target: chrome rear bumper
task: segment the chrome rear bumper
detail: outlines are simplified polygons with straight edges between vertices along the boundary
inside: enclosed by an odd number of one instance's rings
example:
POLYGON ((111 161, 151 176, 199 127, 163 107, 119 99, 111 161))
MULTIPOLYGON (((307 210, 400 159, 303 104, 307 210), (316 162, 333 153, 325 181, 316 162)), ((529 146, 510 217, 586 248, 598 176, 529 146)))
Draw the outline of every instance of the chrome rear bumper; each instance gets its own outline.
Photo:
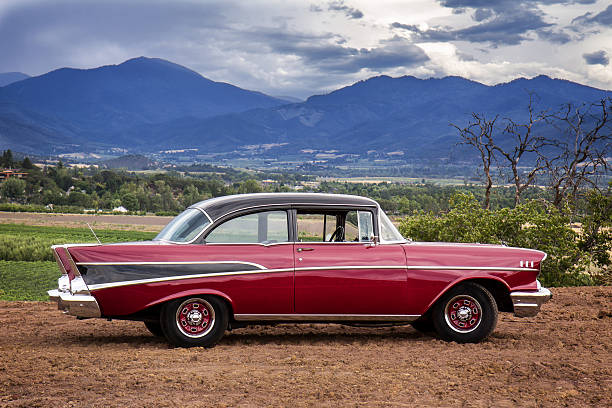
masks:
POLYGON ((510 293, 514 308, 514 315, 520 317, 531 317, 536 315, 539 313, 541 306, 552 298, 551 292, 547 288, 540 287, 538 291, 530 292, 522 291, 510 293))
POLYGON ((61 310, 68 314, 82 318, 86 318, 101 317, 101 312, 99 306, 96 300, 93 296, 82 294, 73 294, 55 289, 47 292, 51 301, 57 302, 59 311, 61 310))

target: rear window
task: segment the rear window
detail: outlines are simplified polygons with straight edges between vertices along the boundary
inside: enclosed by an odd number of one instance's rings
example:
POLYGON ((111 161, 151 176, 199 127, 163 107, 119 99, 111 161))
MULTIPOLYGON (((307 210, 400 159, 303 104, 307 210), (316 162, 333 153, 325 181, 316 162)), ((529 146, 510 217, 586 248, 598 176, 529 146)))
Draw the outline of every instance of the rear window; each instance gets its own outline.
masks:
POLYGON ((182 243, 188 243, 195 239, 210 223, 209 219, 205 216, 203 212, 197 209, 191 208, 186 210, 173 219, 157 236, 154 240, 158 240, 182 243))

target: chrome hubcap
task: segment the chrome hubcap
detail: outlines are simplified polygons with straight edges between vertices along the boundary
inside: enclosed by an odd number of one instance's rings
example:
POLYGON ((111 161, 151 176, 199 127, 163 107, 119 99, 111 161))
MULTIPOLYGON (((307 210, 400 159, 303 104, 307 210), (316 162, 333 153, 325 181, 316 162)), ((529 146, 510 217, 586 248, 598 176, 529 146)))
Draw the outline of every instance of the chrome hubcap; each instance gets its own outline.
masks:
POLYGON ((208 301, 200 298, 193 298, 185 301, 177 308, 176 319, 176 324, 180 331, 187 337, 196 338, 202 337, 208 334, 214 326, 215 318, 214 308, 212 306, 208 301))
POLYGON ((453 330, 462 333, 467 333, 476 329, 480 324, 482 317, 482 309, 478 301, 470 295, 459 295, 452 298, 447 304, 445 310, 445 319, 449 327, 453 330))

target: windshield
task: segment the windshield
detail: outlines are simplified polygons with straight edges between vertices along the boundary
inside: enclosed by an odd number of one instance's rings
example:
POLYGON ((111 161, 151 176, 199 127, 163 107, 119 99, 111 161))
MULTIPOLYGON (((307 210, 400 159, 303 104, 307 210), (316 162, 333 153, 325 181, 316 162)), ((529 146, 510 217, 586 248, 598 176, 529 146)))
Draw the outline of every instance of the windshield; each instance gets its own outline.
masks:
POLYGON ((406 241, 389 219, 382 209, 379 209, 380 219, 380 226, 381 242, 389 242, 406 241))
POLYGON ((205 216, 203 212, 193 208, 191 208, 186 210, 173 219, 156 237, 154 240, 160 240, 181 243, 186 243, 195 239, 210 223, 209 219, 205 216))

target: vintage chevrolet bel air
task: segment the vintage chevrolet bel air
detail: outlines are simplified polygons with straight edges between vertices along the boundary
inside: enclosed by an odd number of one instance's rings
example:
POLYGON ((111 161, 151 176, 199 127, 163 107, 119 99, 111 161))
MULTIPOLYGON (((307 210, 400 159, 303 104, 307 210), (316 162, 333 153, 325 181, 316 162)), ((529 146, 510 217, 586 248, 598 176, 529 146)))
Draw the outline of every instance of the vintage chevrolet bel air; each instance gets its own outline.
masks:
POLYGON ((225 331, 249 325, 285 322, 330 322, 356 325, 409 324, 420 330, 434 330, 442 339, 460 342, 477 342, 486 338, 495 328, 499 311, 512 312, 517 316, 534 316, 552 295, 536 280, 546 253, 535 250, 493 245, 413 242, 402 237, 376 202, 368 198, 344 195, 297 193, 228 195, 192 205, 168 224, 153 241, 115 244, 70 244, 53 246, 54 255, 62 272, 58 289, 49 291, 49 295, 65 313, 82 318, 128 319, 142 321, 154 335, 163 336, 174 346, 212 346, 220 340, 225 331))

